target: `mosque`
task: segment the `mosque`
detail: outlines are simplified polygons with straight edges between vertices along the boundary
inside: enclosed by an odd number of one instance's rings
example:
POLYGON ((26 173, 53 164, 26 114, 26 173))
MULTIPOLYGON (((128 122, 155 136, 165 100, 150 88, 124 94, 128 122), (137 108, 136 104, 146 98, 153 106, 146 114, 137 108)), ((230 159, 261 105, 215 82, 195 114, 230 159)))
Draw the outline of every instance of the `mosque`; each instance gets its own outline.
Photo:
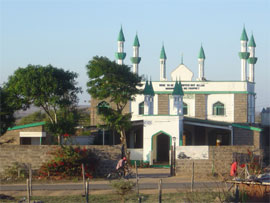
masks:
MULTIPOLYGON (((144 81, 142 88, 144 94, 136 96, 127 108, 126 112, 132 112, 132 128, 127 134, 127 142, 132 160, 142 160, 151 164, 164 163, 169 162, 169 154, 170 148, 174 143, 178 146, 225 145, 254 145, 261 149, 263 141, 262 130, 255 125, 255 100, 256 96, 255 89, 255 65, 257 61, 255 54, 256 43, 253 35, 248 39, 245 28, 244 27, 240 38, 240 50, 239 55, 241 62, 241 78, 236 81, 213 81, 207 80, 204 73, 206 56, 203 47, 200 47, 198 57, 198 76, 196 80, 193 79, 194 73, 182 62, 170 73, 171 79, 168 79, 166 73, 166 64, 167 58, 164 46, 162 46, 160 56, 160 77, 159 81, 144 81)), ((140 42, 136 33, 133 45, 133 54, 131 61, 133 65, 132 70, 135 74, 139 74, 139 66, 141 59, 139 55, 140 42)), ((125 36, 121 27, 118 38, 118 48, 115 54, 116 58, 118 64, 124 64, 124 60, 126 56, 124 49, 125 36)), ((98 121, 97 109, 99 105, 105 102, 91 99, 91 125, 97 125, 98 121)), ((109 141, 113 144, 117 144, 116 138, 114 137, 109 141)))

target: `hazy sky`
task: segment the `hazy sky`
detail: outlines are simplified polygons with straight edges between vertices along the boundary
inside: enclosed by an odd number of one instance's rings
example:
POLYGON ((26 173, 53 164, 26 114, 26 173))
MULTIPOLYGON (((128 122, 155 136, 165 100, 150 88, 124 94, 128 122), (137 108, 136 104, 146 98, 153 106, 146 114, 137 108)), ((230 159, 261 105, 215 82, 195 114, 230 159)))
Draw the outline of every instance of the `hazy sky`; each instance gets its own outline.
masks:
POLYGON ((167 57, 167 76, 170 76, 170 72, 180 64, 182 52, 184 56, 184 64, 194 72, 195 79, 198 75, 198 67, 197 56, 202 42, 206 56, 205 67, 205 75, 207 80, 240 80, 241 70, 238 54, 240 47, 240 37, 244 23, 249 39, 252 31, 257 45, 256 54, 258 61, 255 67, 255 76, 257 97, 256 104, 256 110, 261 111, 262 107, 270 106, 270 73, 269 60, 270 54, 269 50, 270 20, 270 0, 179 0, 175 1, 143 0, 130 1, 125 0, 5 0, 0 0, 1 14, 1 42, 0 49, 1 73, 0 84, 6 82, 8 77, 19 67, 24 67, 30 64, 51 65, 79 73, 78 82, 85 92, 80 96, 80 104, 87 104, 90 97, 86 91, 87 78, 85 65, 96 55, 105 56, 115 61, 114 54, 117 49, 117 39, 119 31, 122 24, 126 41, 125 46, 126 57, 125 64, 131 65, 130 58, 132 54, 132 46, 134 38, 137 31, 141 46, 140 53, 142 60, 139 66, 139 72, 152 77, 152 80, 159 80, 159 55, 163 41, 167 57))

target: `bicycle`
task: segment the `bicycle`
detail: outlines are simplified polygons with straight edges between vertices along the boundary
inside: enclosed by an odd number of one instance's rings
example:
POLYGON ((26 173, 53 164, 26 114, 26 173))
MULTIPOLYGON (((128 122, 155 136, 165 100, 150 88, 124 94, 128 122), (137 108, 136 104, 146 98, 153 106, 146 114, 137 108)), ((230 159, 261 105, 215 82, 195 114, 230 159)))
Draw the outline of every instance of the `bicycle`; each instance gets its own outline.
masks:
POLYGON ((125 165, 125 166, 118 169, 119 170, 114 170, 114 171, 109 173, 106 177, 108 180, 117 179, 127 179, 132 178, 133 174, 133 173, 129 167, 127 166, 129 165, 125 165))

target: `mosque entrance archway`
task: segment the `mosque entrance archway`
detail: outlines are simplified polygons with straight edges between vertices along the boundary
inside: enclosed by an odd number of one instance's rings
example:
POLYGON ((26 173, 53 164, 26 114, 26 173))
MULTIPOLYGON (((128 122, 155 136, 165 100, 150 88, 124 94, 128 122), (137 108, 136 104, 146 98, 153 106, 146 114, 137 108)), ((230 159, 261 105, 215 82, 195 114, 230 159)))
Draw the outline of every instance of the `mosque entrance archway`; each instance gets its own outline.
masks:
POLYGON ((171 136, 166 133, 161 131, 161 132, 158 133, 152 136, 153 158, 154 164, 163 164, 167 165, 169 162, 169 158, 171 142, 171 136))

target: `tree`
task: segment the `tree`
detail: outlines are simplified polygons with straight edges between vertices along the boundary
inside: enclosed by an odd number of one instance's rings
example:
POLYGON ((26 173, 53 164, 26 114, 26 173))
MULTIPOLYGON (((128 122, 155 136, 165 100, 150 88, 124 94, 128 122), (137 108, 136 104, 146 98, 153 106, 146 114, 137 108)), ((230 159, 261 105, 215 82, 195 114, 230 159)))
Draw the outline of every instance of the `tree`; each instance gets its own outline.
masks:
POLYGON ((4 134, 9 127, 12 127, 15 121, 14 114, 15 110, 16 110, 14 106, 10 105, 10 104, 8 101, 8 99, 9 95, 7 91, 1 87, 0 88, 0 124, 0 136, 4 134))
MULTIPOLYGON (((77 77, 76 73, 57 68, 50 65, 46 66, 34 65, 29 65, 25 68, 18 68, 13 75, 9 77, 8 81, 5 85, 8 92, 10 92, 12 98, 9 102, 13 105, 16 105, 18 109, 26 109, 32 104, 38 107, 42 108, 48 117, 50 122, 53 126, 57 126, 60 121, 57 112, 61 109, 69 108, 77 103, 78 99, 77 97, 77 93, 81 92, 81 88, 75 86, 77 85, 75 80, 77 77)), ((59 141, 60 135, 58 131, 54 132, 58 137, 59 141)))
POLYGON ((16 122, 18 125, 22 125, 38 122, 45 121, 46 119, 46 114, 41 112, 42 111, 37 111, 35 112, 30 114, 26 116, 21 118, 18 123, 16 122))
POLYGON ((136 74, 132 73, 127 65, 120 65, 115 62, 110 61, 107 57, 100 57, 96 56, 86 65, 88 77, 90 79, 87 84, 88 88, 88 91, 92 98, 95 98, 99 100, 107 100, 111 104, 112 104, 110 108, 100 108, 99 113, 102 119, 109 128, 116 130, 120 134, 120 138, 121 142, 124 146, 125 154, 126 154, 126 137, 125 130, 129 127, 131 123, 130 119, 132 114, 128 113, 124 113, 124 109, 129 101, 133 100, 136 94, 140 94, 142 92, 137 88, 140 86, 141 78, 136 74))

